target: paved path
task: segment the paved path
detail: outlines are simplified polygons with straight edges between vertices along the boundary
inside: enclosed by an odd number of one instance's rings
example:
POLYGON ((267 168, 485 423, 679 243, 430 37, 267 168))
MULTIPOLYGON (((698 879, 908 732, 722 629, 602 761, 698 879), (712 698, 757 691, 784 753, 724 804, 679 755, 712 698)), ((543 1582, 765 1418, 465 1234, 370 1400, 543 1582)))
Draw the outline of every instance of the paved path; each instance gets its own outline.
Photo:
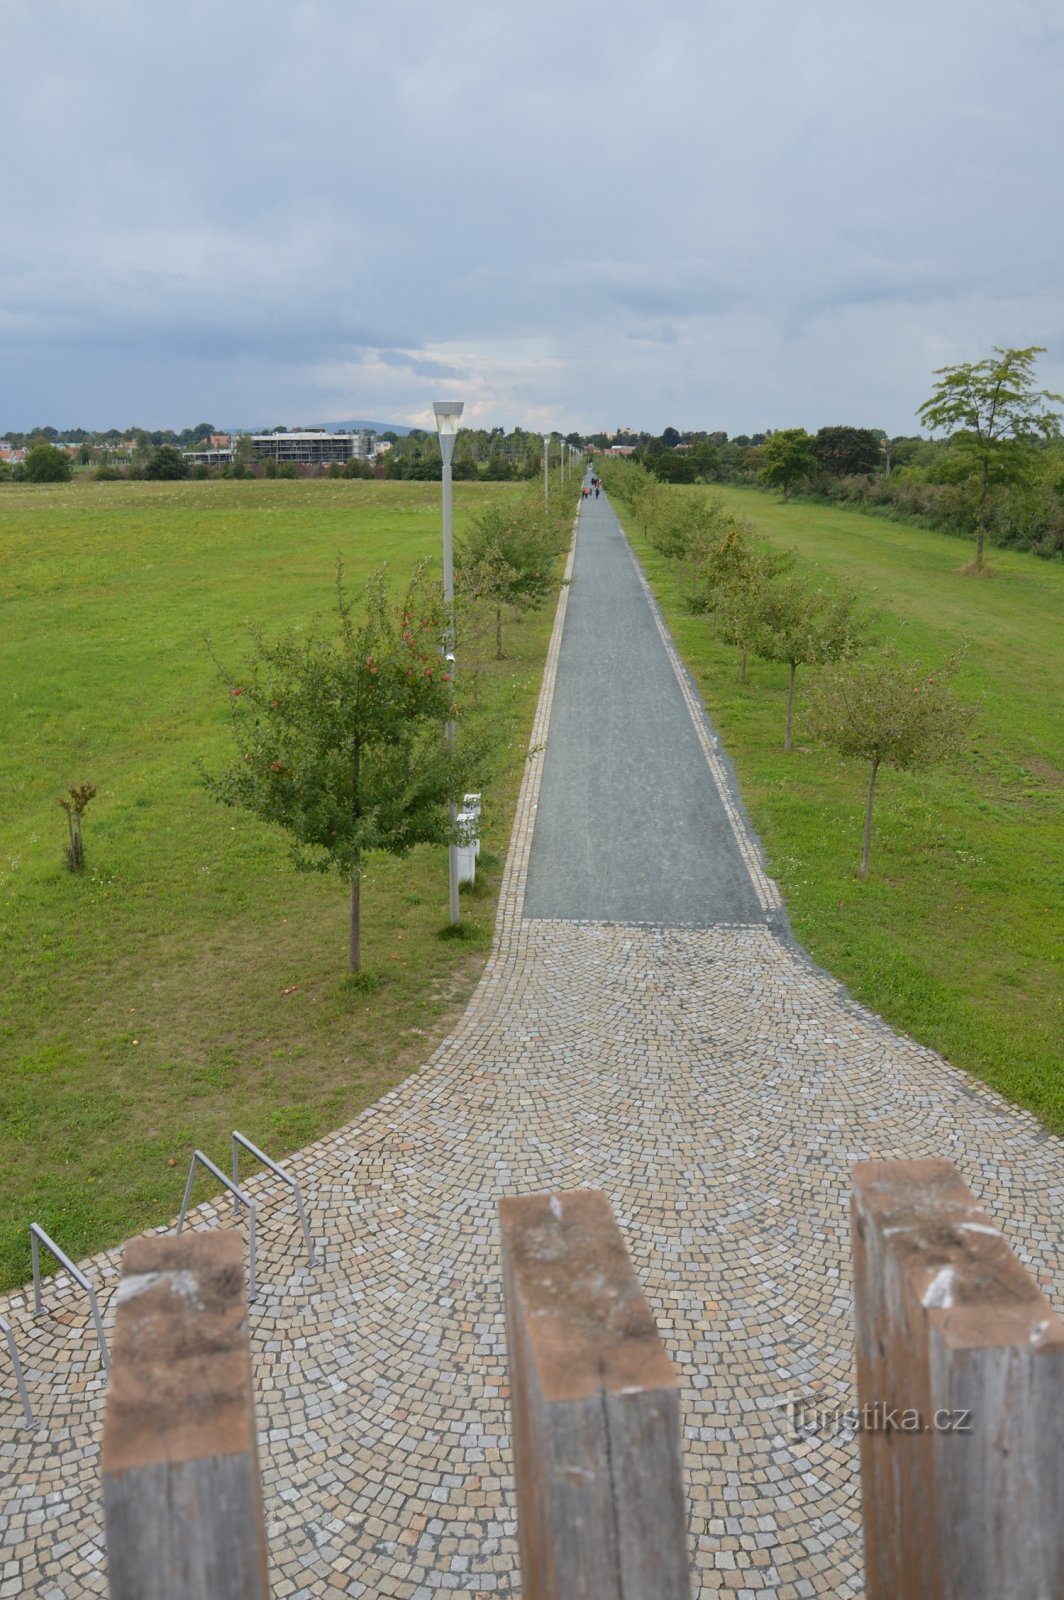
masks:
POLYGON ((591 500, 583 509, 543 774, 524 908, 525 916, 639 922, 686 927, 763 922, 767 914, 741 850, 734 818, 709 770, 704 746, 713 738, 700 713, 693 719, 640 573, 607 499, 591 500))
MULTIPOLYGON (((852 1389, 847 1204, 850 1163, 865 1156, 950 1156, 1053 1299, 1064 1302, 1058 1223, 1064 1208, 1064 1149, 1035 1123, 863 1011, 773 928, 777 906, 701 719, 695 729, 755 890, 748 922, 678 927, 524 914, 542 761, 531 761, 518 809, 491 962, 462 1022, 425 1067, 353 1123, 292 1161, 305 1187, 325 1262, 308 1273, 290 1203, 269 1179, 250 1180, 262 1201, 261 1294, 251 1320, 275 1597, 391 1596, 427 1600, 442 1589, 484 1595, 518 1593, 494 1203, 500 1193, 595 1185, 608 1192, 672 1356, 681 1371, 691 1543, 700 1593, 854 1596, 861 1592, 854 1442, 844 1434, 794 1443, 785 1434, 782 1404, 794 1392, 848 1404, 852 1389)), ((59 1284, 38 1324, 20 1296, 3 1305, 27 1354, 41 1428, 26 1434, 0 1368, 0 1445, 6 1470, 0 1596, 105 1594, 96 1448, 104 1391, 82 1303, 59 1284)), ((559 656, 557 628, 532 743, 545 741, 559 656)), ((90 1264, 109 1301, 117 1273, 117 1251, 90 1264)), ((568 599, 576 613, 582 567, 568 599)), ((533 863, 531 887, 546 896, 533 863)))

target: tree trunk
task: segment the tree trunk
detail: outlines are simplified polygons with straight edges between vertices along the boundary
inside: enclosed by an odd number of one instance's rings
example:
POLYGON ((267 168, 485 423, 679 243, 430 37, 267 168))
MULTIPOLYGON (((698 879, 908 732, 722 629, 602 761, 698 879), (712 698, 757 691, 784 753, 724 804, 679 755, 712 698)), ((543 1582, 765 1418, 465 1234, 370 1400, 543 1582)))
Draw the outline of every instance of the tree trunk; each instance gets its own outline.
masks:
POLYGON ((502 631, 502 611, 501 607, 497 607, 496 612, 496 659, 500 660, 504 658, 503 654, 502 631))
POLYGON ((860 876, 866 879, 869 871, 872 819, 875 787, 879 761, 879 757, 873 757, 867 797, 863 855, 860 876))
POLYGON ((984 458, 982 474, 981 492, 977 515, 977 542, 976 567, 982 567, 984 558, 983 554, 986 535, 986 503, 988 495, 988 461, 984 458))
POLYGON ((351 882, 350 903, 349 954, 349 971, 356 974, 361 968, 360 929, 360 903, 361 869, 359 860, 351 882))
POLYGON ((791 747, 793 697, 796 672, 796 662, 791 660, 790 664, 785 736, 784 753, 790 753, 791 747))

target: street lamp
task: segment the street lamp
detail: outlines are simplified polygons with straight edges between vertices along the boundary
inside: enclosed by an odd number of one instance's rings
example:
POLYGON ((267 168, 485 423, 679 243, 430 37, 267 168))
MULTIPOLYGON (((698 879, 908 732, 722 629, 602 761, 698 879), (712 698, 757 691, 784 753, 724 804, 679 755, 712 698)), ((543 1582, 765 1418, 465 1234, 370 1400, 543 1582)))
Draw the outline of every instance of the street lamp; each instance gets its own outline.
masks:
MULTIPOLYGON (((450 665, 453 683, 455 670, 453 617, 454 597, 452 521, 452 462, 463 402, 450 401, 433 403, 443 466, 442 475, 443 522, 443 572, 447 635, 446 657, 450 665)), ((458 875, 458 845, 452 840, 449 849, 449 908, 451 925, 456 925, 459 920, 458 875)), ((447 723, 446 734, 452 752, 455 744, 455 726, 453 720, 447 723)), ((450 816, 453 829, 456 822, 456 804, 453 794, 450 801, 450 816)))

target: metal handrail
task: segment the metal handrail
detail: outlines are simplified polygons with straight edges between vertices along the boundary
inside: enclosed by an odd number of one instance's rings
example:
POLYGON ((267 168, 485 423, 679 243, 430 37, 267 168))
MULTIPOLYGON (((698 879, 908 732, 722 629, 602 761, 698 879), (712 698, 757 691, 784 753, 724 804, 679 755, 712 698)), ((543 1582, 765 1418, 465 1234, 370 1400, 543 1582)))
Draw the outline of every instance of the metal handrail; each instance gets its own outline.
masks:
MULTIPOLYGON (((314 1248, 298 1180, 270 1158, 244 1135, 234 1129, 231 1136, 231 1148, 234 1186, 239 1183, 239 1146, 243 1148, 292 1188, 308 1254, 308 1265, 312 1270, 315 1266, 314 1248)), ((237 1209, 237 1202, 234 1197, 234 1214, 237 1209)))
POLYGON ((193 1155, 177 1228, 179 1234, 182 1230, 186 1216, 197 1162, 204 1166, 241 1202, 247 1207, 249 1215, 249 1270, 248 1297, 249 1301, 255 1298, 256 1280, 256 1223, 257 1209, 255 1205, 232 1180, 201 1151, 196 1149, 193 1155))
POLYGON ((30 1231, 34 1288, 35 1314, 39 1315, 42 1309, 39 1256, 39 1244, 43 1243, 88 1295, 101 1352, 102 1363, 105 1373, 109 1372, 109 1356, 96 1294, 87 1277, 81 1272, 38 1224, 31 1222, 30 1231))
POLYGON ((26 1427, 35 1427, 35 1420, 25 1384, 22 1365, 19 1356, 12 1329, 4 1318, 0 1316, 0 1329, 6 1338, 24 1411, 26 1427))

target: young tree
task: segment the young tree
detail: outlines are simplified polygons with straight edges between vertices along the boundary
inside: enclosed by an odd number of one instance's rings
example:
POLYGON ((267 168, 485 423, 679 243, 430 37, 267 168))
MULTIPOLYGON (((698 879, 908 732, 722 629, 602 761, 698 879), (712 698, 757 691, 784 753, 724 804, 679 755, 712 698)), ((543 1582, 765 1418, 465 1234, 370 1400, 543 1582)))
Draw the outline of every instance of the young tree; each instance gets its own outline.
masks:
POLYGON ((766 438, 759 450, 760 477, 769 485, 782 487, 784 501, 788 499, 791 486, 794 482, 813 477, 819 468, 814 448, 814 441, 804 428, 779 430, 766 438))
POLYGON ((66 813, 68 828, 68 846, 66 852, 66 861, 69 872, 77 873, 84 869, 85 861, 82 826, 83 815, 98 791, 93 783, 70 787, 67 796, 59 797, 58 804, 66 813))
POLYGON ((755 592, 748 637, 749 650, 763 659, 784 663, 789 667, 784 752, 791 752, 793 701, 797 666, 814 666, 852 658, 860 651, 868 621, 859 613, 857 593, 841 586, 830 589, 815 588, 799 574, 787 574, 760 585, 755 592))
POLYGON ((760 552, 748 545, 735 545, 721 555, 724 565, 719 582, 711 592, 707 604, 713 629, 724 643, 741 651, 740 682, 746 682, 748 657, 752 641, 756 636, 764 606, 764 596, 780 569, 782 561, 791 559, 760 552))
POLYGON ((553 569, 561 547, 556 526, 537 501, 505 499, 495 500, 473 518, 468 532, 455 549, 455 570, 457 587, 463 601, 481 601, 493 608, 495 625, 496 659, 503 659, 502 613, 507 606, 523 608, 539 606, 551 592, 554 582, 553 569))
POLYGON ((349 969, 356 973, 361 967, 361 880, 367 856, 377 850, 403 857, 416 845, 452 842, 449 800, 471 784, 484 753, 484 739, 462 738, 452 750, 445 736, 446 725, 459 716, 443 651, 446 634, 443 609, 419 568, 398 610, 390 601, 383 572, 375 575, 364 588, 364 618, 357 621, 338 566, 336 588, 338 627, 330 634, 316 629, 292 630, 275 642, 253 629, 254 654, 239 679, 221 670, 228 687, 238 761, 218 778, 203 774, 208 791, 224 804, 245 809, 290 833, 298 870, 339 872, 350 885, 349 969))
POLYGON ((939 380, 932 395, 916 413, 932 432, 942 428, 951 435, 951 447, 969 466, 969 474, 977 483, 976 527, 977 545, 975 568, 982 568, 987 528, 988 496, 992 484, 1023 481, 1029 475, 1036 442, 1059 435, 1060 414, 1047 407, 1047 402, 1064 403, 1064 396, 1032 387, 1035 359, 1045 348, 1036 346, 1017 349, 994 347, 994 355, 983 360, 935 369, 939 380))
POLYGON ((820 675, 811 695, 811 718, 817 735, 844 755, 870 761, 866 808, 861 877, 868 877, 873 811, 877 774, 881 765, 916 771, 948 758, 957 751, 971 714, 957 703, 949 686, 958 664, 954 660, 938 671, 927 672, 918 665, 903 663, 889 647, 873 659, 831 668, 820 675))

